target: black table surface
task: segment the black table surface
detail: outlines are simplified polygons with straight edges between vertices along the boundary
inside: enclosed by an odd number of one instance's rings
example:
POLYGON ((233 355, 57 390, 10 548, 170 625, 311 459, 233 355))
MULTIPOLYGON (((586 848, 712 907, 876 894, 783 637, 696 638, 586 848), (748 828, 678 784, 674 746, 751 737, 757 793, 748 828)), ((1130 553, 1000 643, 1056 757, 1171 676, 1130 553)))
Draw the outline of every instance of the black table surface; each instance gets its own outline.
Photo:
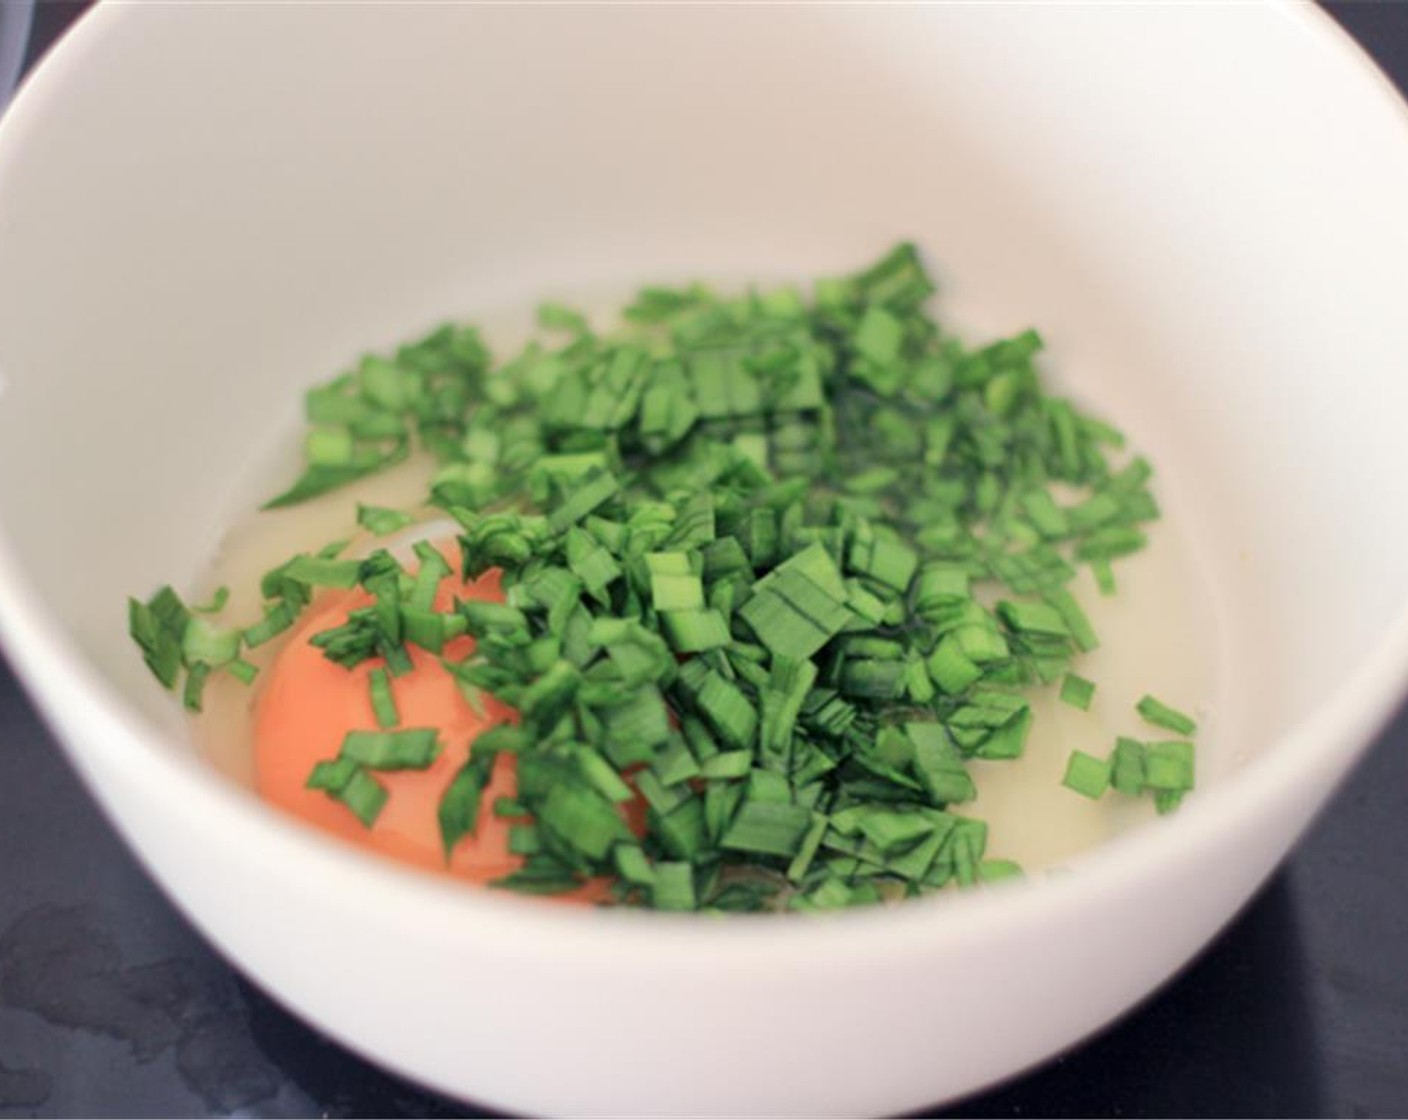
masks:
MULTIPOLYGON (((172 908, 94 807, 10 672, 0 659, 0 1116, 414 1116, 491 1115, 431 1094, 368 1065, 290 1015, 228 965, 172 908)), ((1288 863, 1220 938, 1174 981, 1097 1038, 1032 1074, 931 1116, 1399 1116, 1408 1114, 1408 714, 1403 711, 1288 863)), ((1408 4, 1332 4, 1331 11, 1402 88, 1408 88, 1408 4)), ((35 59, 87 5, 40 0, 29 56, 35 59)))

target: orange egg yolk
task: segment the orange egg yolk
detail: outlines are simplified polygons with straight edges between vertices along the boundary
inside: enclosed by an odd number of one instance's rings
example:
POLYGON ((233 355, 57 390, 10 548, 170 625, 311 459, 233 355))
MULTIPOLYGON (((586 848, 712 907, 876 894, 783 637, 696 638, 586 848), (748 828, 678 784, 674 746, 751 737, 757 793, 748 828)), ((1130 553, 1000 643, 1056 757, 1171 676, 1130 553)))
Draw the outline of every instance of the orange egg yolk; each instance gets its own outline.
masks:
MULTIPOLYGON (((256 706, 254 728, 257 790, 264 799, 303 820, 352 843, 408 863, 485 884, 518 870, 524 859, 508 850, 509 830, 514 821, 492 812, 496 799, 516 796, 515 759, 501 752, 483 793, 475 833, 460 840, 446 859, 441 840, 437 812, 441 796, 468 757, 471 744, 481 731, 515 717, 511 709, 485 695, 482 715, 467 702, 455 680, 435 655, 408 645, 412 669, 391 681, 399 722, 394 729, 434 727, 439 733, 442 751, 429 769, 376 772, 389 797, 370 829, 345 806, 322 791, 306 789, 306 780, 317 762, 336 758, 348 730, 380 730, 370 702, 370 673, 385 661, 374 657, 349 670, 327 659, 309 638, 346 622, 349 613, 374 602, 361 590, 328 596, 310 610, 277 655, 256 706)), ((437 593, 436 610, 449 610, 453 596, 468 600, 502 601, 497 571, 467 584, 447 576, 437 593)), ((593 902, 607 898, 609 881, 597 879, 558 899, 593 902)), ((474 640, 465 636, 446 644, 444 657, 458 661, 473 652, 474 640)), ((626 813, 638 833, 643 814, 638 805, 626 813)))

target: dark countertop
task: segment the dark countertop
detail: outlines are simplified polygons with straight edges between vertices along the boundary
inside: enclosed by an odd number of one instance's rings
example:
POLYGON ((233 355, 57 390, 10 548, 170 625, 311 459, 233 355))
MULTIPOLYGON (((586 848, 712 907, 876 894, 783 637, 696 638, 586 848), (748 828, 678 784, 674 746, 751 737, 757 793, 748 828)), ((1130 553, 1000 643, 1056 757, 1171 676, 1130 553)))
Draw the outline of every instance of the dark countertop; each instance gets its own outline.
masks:
MULTIPOLYGON (((0 659, 0 1116, 133 1115, 166 1116, 489 1116, 430 1094, 376 1070, 293 1018, 221 960, 164 899, 92 804, 4 663, 0 659)), ((1286 866, 1222 936, 1176 980, 1098 1038, 1042 1069, 942 1114, 975 1116, 1395 1116, 1408 1110, 1408 716, 1404 710, 1286 866)), ((1403 90, 1408 87, 1408 3, 1328 5, 1403 90)), ((39 0, 31 59, 56 38, 87 4, 39 0)))

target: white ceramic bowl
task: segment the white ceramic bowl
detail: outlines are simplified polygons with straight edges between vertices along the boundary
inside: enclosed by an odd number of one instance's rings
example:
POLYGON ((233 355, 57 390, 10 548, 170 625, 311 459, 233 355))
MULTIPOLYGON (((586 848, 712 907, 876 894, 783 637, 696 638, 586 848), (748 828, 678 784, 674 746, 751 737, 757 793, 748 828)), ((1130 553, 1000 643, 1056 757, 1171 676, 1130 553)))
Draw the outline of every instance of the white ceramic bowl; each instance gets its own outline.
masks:
POLYGON ((131 5, 90 14, 23 89, 0 127, 0 607, 7 648, 104 809, 183 910, 244 970, 290 1006, 366 1056, 450 1093, 521 1110, 578 1113, 869 1113, 914 1108, 978 1088, 1068 1046, 1153 989, 1212 936, 1279 861, 1393 706, 1408 669, 1408 451, 1402 270, 1408 251, 1408 123, 1382 77, 1314 10, 1268 6, 590 7, 131 5), (279 818, 195 760, 124 635, 123 596, 198 567, 216 541, 238 474, 296 409, 297 387, 440 316, 523 303, 545 293, 671 277, 802 275, 851 268, 900 235, 916 238, 938 262, 947 317, 996 329, 1040 325, 1065 384, 1123 422, 1164 467, 1163 487, 1200 550, 1220 624, 1202 652, 1230 666, 1219 716, 1218 777, 1173 819, 1105 847, 1062 880, 818 920, 708 920, 556 909, 463 888, 381 864, 279 818))

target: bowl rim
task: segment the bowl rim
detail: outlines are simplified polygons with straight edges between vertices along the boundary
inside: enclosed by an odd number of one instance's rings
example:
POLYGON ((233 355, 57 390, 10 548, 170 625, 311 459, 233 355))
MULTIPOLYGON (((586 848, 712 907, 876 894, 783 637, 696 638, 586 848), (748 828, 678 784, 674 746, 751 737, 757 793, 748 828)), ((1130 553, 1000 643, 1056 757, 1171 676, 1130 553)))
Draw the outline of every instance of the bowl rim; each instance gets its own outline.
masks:
MULTIPOLYGON (((81 702, 95 733, 79 746, 56 734, 73 759, 100 753, 146 769, 154 782, 168 786, 210 830, 236 829, 275 866, 301 865, 309 890, 332 896, 352 887, 376 890, 387 913, 405 908, 428 919, 423 924, 541 953, 541 937, 555 933, 554 950, 570 962, 615 959, 639 968, 695 967, 705 944, 715 963, 761 976, 802 947, 821 958, 845 959, 921 948, 931 953, 949 944, 1088 909, 1100 894, 1126 892, 1158 866, 1216 857, 1220 845, 1250 817, 1267 818, 1320 768, 1364 751, 1408 690, 1408 600, 1399 608, 1376 642, 1363 653, 1347 677, 1296 726, 1266 745, 1257 758, 1186 803, 1175 817, 1153 822, 1071 860, 1071 874, 1039 877, 982 891, 943 894, 893 907, 866 907, 826 915, 823 920, 741 915, 724 922, 640 910, 565 907, 467 886, 445 876, 410 868, 336 840, 277 812, 197 758, 182 738, 148 724, 85 656, 48 611, 22 566, 6 529, 0 523, 0 642, 51 727, 59 707, 81 702)), ((121 6, 101 3, 87 13, 24 80, 0 123, 0 177, 24 146, 26 131, 62 93, 109 26, 124 16, 121 6)), ((1391 103, 1408 146, 1408 106, 1378 66, 1326 12, 1315 6, 1276 2, 1271 10, 1297 27, 1309 49, 1332 56, 1334 80, 1356 99, 1391 103)))

